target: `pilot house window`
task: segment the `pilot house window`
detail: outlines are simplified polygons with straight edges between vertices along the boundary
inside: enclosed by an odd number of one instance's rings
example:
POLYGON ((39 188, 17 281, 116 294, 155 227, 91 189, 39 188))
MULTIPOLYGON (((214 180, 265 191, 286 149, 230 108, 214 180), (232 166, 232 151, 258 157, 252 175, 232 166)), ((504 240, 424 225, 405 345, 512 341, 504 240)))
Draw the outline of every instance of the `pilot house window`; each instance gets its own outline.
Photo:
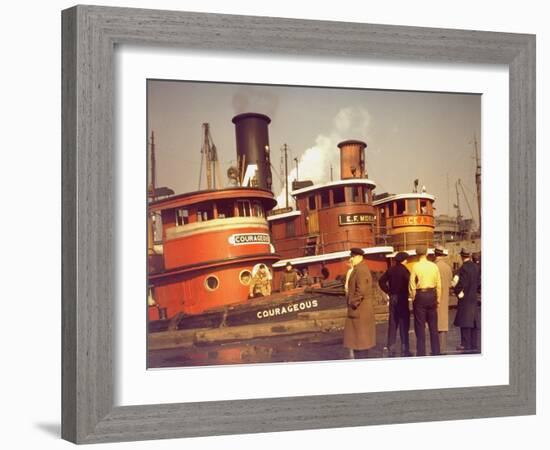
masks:
POLYGON ((186 208, 178 208, 180 209, 176 209, 176 226, 180 226, 185 225, 189 223, 189 210, 186 208))
POLYGON ((420 200, 420 208, 421 214, 428 214, 428 204, 427 200, 420 200))
POLYGON ((316 208, 315 195, 313 194, 308 197, 308 209, 311 210, 315 210, 316 208))
POLYGON ((201 222, 211 220, 214 218, 213 215, 213 208, 212 204, 207 204, 205 205, 201 205, 197 207, 197 222, 201 222))
POLYGON ((396 203, 396 215, 403 215, 405 212, 405 200, 398 200, 394 203, 396 203))
POLYGON ((368 204, 370 204, 372 201, 372 193, 370 189, 366 187, 364 189, 364 202, 368 204))
POLYGON ((264 217, 264 211, 262 206, 260 202, 253 202, 252 207, 253 215, 256 217, 264 217))
POLYGON ((320 192, 321 204, 321 208, 326 208, 330 206, 330 191, 328 190, 324 190, 320 192))
POLYGON ((244 201, 237 201, 239 216, 242 217, 247 217, 251 216, 251 209, 250 202, 246 200, 244 201))
POLYGON ((359 186, 346 187, 348 199, 348 202, 353 203, 361 203, 362 201, 361 195, 360 188, 359 186))
POLYGON ((407 213, 410 214, 414 214, 412 215, 418 214, 417 205, 417 199, 410 199, 408 200, 407 201, 407 213))
POLYGON ((343 187, 339 187, 341 188, 337 188, 333 189, 333 202, 335 205, 345 203, 345 191, 343 187))
POLYGON ((234 217, 234 206, 233 202, 220 202, 216 204, 217 208, 217 214, 219 219, 234 217))

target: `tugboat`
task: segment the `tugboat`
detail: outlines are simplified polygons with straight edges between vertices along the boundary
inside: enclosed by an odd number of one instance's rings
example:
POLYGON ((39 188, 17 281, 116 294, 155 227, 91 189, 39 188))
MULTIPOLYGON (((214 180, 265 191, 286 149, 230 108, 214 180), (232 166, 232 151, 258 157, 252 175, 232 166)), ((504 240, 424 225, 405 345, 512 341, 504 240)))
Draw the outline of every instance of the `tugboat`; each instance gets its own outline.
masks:
POLYGON ((433 246, 434 229, 435 225, 433 210, 434 196, 426 193, 413 192, 400 194, 380 194, 373 203, 377 212, 377 221, 379 229, 385 230, 384 239, 397 251, 405 251, 414 249, 417 245, 433 246))
POLYGON ((154 288, 156 302, 166 309, 167 317, 172 317, 179 312, 186 314, 200 314, 209 309, 247 301, 248 293, 253 267, 258 264, 270 266, 279 260, 279 256, 271 251, 272 247, 265 213, 277 204, 271 191, 259 188, 236 187, 226 189, 201 191, 183 194, 152 203, 150 209, 161 214, 163 234, 164 271, 149 274, 149 282, 154 288))
POLYGON ((242 162, 239 168, 231 171, 234 186, 217 189, 216 183, 217 153, 211 137, 208 124, 203 124, 204 132, 203 157, 206 161, 207 189, 169 197, 149 203, 149 217, 160 216, 162 221, 163 264, 149 264, 148 278, 151 298, 149 312, 149 320, 170 319, 176 316, 201 314, 208 310, 247 302, 249 286, 254 268, 262 264, 269 267, 281 258, 273 251, 266 214, 277 204, 271 189, 271 168, 269 162, 269 145, 267 128, 271 118, 261 114, 249 113, 239 115, 233 118, 236 129, 238 160, 242 162))
POLYGON ((387 268, 385 255, 394 251, 391 246, 375 246, 376 238, 376 210, 373 204, 373 191, 376 186, 375 182, 368 179, 365 160, 366 143, 358 140, 347 140, 338 144, 340 152, 340 179, 317 185, 309 182, 301 182, 304 186, 291 192, 296 202, 296 210, 284 211, 268 216, 273 243, 282 260, 274 264, 274 283, 278 285, 281 274, 286 264, 290 262, 296 268, 307 268, 309 275, 316 279, 330 280, 341 274, 345 274, 348 268, 349 249, 353 247, 362 247, 365 253, 365 259, 372 272, 383 272, 387 268))

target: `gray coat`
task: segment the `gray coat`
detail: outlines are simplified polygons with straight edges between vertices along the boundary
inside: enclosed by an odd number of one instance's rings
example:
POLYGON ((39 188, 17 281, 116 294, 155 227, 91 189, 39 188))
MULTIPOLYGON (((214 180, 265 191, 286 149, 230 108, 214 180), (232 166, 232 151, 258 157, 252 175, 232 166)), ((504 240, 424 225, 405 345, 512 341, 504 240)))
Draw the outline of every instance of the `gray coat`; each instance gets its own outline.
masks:
POLYGON ((449 303, 449 290, 451 286, 453 276, 451 268, 449 264, 443 259, 439 258, 435 261, 440 271, 441 281, 441 298, 440 298, 437 312, 438 316, 438 331, 448 331, 449 327, 448 321, 449 303))
POLYGON ((362 262, 355 267, 351 273, 348 284, 348 292, 347 296, 348 312, 344 329, 344 346, 349 349, 360 350, 370 349, 376 345, 376 329, 373 299, 373 283, 371 274, 366 262, 362 262))

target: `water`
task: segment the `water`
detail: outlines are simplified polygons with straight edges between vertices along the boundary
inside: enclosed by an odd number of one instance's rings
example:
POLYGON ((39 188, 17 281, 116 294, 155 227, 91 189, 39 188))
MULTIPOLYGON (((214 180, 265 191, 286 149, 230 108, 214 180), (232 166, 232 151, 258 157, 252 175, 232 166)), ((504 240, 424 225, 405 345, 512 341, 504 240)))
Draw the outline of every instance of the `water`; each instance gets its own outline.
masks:
MULTIPOLYGON (((324 361, 350 359, 350 350, 343 348, 343 330, 337 330, 330 332, 322 332, 271 337, 224 344, 205 345, 171 349, 154 350, 149 352, 148 366, 152 368, 238 364, 292 362, 305 361, 324 361)), ((377 345, 369 351, 369 358, 376 358, 387 357, 384 347, 387 339, 387 322, 377 324, 376 330, 377 336, 377 345)), ((459 354, 455 347, 460 343, 460 330, 452 324, 456 312, 453 308, 449 313, 449 330, 447 339, 448 355, 459 354)), ((416 347, 416 341, 411 319, 411 329, 409 333, 410 347, 413 354, 416 347)), ((427 336, 427 350, 429 353, 429 337, 427 336)), ((398 336, 396 349, 401 345, 398 336)))

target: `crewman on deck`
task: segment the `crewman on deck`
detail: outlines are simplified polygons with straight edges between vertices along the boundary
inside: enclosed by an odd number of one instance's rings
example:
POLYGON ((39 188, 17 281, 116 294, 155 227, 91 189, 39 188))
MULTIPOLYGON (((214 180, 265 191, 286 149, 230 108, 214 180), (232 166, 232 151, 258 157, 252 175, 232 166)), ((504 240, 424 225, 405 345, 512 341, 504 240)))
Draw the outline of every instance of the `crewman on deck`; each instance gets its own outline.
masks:
POLYGON ((314 284, 314 281, 310 275, 307 267, 302 268, 302 273, 300 278, 298 282, 298 286, 301 287, 308 287, 314 284))
POLYGON ((249 297, 252 298, 266 296, 271 294, 271 278, 267 268, 264 264, 261 264, 252 279, 249 286, 249 297))
POLYGON ((431 355, 440 355, 440 349, 437 322, 437 309, 441 296, 441 278, 439 270, 435 263, 428 261, 426 256, 427 250, 427 246, 420 246, 416 248, 416 253, 419 259, 413 266, 411 271, 409 285, 409 297, 413 299, 414 325, 417 343, 417 356, 426 356, 425 325, 427 322, 429 328, 431 349, 431 355))
POLYGON ((291 290, 296 288, 299 280, 299 276, 298 274, 290 262, 286 262, 285 270, 282 274, 281 279, 281 284, 280 291, 286 291, 291 290))
POLYGON ((408 292, 410 275, 409 271, 405 265, 409 256, 406 252, 400 252, 395 255, 395 260, 396 264, 391 267, 383 274, 378 283, 381 290, 387 294, 389 299, 389 312, 387 342, 387 351, 389 356, 395 356, 396 352, 395 348, 397 329, 399 329, 401 348, 401 356, 410 356, 409 341, 410 315, 408 299, 408 292))

